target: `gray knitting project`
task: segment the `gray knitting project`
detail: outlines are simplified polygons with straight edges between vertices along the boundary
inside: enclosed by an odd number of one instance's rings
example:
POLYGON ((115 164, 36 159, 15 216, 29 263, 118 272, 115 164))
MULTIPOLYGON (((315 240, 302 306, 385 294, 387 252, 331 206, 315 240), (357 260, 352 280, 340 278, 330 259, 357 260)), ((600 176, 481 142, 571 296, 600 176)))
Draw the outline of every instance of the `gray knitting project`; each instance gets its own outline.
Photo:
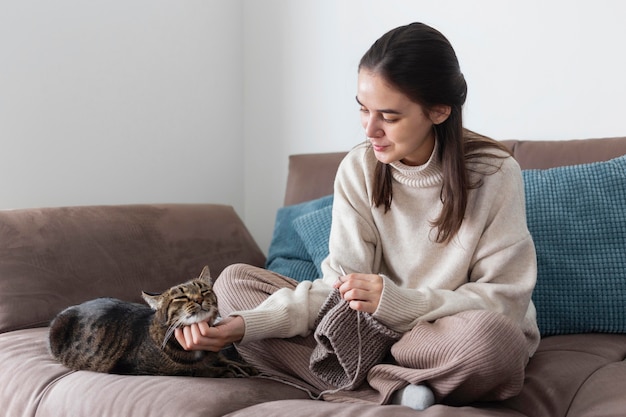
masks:
POLYGON ((375 365, 381 362, 395 342, 400 339, 401 334, 385 326, 367 313, 359 312, 351 309, 348 302, 342 299, 338 290, 333 290, 322 307, 316 322, 316 329, 314 334, 317 344, 310 357, 310 370, 321 379, 335 387, 347 390, 356 389, 365 379, 369 370, 375 365))

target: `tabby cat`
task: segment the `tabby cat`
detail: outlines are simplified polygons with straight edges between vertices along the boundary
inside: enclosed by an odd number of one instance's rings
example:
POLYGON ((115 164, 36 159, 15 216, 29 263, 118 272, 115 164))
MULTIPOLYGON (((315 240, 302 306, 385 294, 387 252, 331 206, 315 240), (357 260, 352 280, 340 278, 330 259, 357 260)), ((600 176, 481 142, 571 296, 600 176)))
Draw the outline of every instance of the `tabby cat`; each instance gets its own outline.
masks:
POLYGON ((218 353, 205 351, 185 351, 172 336, 175 328, 206 320, 211 326, 218 317, 217 299, 213 291, 209 268, 205 267, 199 277, 171 288, 160 294, 150 294, 143 292, 142 296, 149 306, 108 298, 100 298, 67 308, 56 316, 50 325, 49 342, 50 350, 55 359, 71 369, 120 374, 147 375, 177 375, 211 377, 229 377, 250 376, 257 373, 255 369, 239 361, 228 359, 223 352, 218 353))

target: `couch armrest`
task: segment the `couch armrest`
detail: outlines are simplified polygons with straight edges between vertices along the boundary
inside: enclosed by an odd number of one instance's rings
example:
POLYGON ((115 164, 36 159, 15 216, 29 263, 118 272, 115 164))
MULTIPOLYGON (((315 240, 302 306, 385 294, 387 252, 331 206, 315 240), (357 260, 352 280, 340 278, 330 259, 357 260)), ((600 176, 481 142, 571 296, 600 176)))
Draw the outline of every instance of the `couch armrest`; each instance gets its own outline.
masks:
POLYGON ((224 205, 200 204, 173 204, 167 205, 92 206, 0 211, 0 326, 0 333, 18 329, 45 326, 63 308, 90 299, 104 296, 139 302, 142 290, 157 292, 198 275, 204 265, 209 265, 214 278, 229 264, 242 262, 263 267, 265 257, 232 207, 224 205))

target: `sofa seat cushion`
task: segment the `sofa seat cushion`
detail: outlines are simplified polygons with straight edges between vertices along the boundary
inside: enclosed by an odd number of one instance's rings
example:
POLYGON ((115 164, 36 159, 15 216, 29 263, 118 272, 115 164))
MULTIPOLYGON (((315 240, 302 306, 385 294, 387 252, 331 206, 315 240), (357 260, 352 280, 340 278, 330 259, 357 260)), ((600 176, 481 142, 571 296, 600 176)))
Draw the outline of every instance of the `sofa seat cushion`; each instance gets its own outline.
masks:
POLYGON ((337 417, 525 417, 525 415, 515 411, 497 406, 481 408, 467 406, 463 407, 451 407, 443 405, 434 405, 423 411, 418 412, 408 407, 396 405, 375 405, 348 403, 317 402, 310 400, 287 400, 260 404, 244 409, 238 410, 224 417, 257 417, 261 416, 284 417, 306 416, 311 417, 326 417, 330 416, 337 417))
POLYGON ((444 405, 435 405, 422 412, 417 413, 405 407, 358 404, 317 403, 310 400, 293 400, 260 404, 233 412, 229 417, 254 417, 264 415, 291 417, 295 413, 312 417, 334 416, 383 417, 418 416, 425 417, 470 417, 474 416, 493 417, 524 416, 575 417, 602 416, 623 417, 626 406, 626 398, 623 394, 626 390, 626 334, 580 334, 551 336, 542 340, 536 353, 527 367, 524 388, 518 396, 499 403, 481 403, 463 407, 451 407, 444 405))
POLYGON ((218 416, 259 403, 281 399, 308 398, 307 393, 274 381, 242 378, 224 379, 177 377, 112 375, 83 371, 72 371, 59 364, 48 355, 47 346, 48 328, 35 328, 0 334, 0 374, 5 378, 10 375, 11 382, 3 381, 3 388, 0 392, 3 416, 27 416, 50 417, 67 416, 82 417, 105 416, 156 416, 203 417, 218 416))
POLYGON ((542 339, 538 349, 527 366, 524 387, 519 396, 503 402, 503 405, 519 411, 528 416, 548 416, 552 417, 567 416, 623 416, 626 409, 626 397, 621 394, 610 398, 607 391, 615 388, 615 392, 626 392, 626 379, 622 378, 626 370, 626 334, 609 334, 589 333, 585 334, 562 335, 552 336, 542 339), (593 413, 579 414, 573 410, 584 409, 584 402, 591 398, 597 407, 593 413), (598 384, 593 381, 601 375, 606 375, 602 384, 598 384), (602 403, 601 398, 612 399, 602 403))
POLYGON ((603 367, 591 375, 579 391, 571 405, 568 417, 609 416, 623 416, 626 412, 626 405, 624 402, 624 393, 626 393, 626 363, 623 361, 609 364, 603 367))

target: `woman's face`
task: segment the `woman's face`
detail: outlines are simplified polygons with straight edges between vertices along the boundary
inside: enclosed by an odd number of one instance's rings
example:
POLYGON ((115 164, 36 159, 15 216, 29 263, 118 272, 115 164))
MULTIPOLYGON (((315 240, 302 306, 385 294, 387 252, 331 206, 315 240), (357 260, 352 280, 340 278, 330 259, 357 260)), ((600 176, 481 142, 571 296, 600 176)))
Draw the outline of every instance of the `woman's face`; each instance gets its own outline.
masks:
POLYGON ((433 126, 433 111, 428 115, 420 105, 410 100, 406 95, 389 85, 383 77, 366 69, 361 69, 358 75, 357 98, 360 108, 362 125, 378 160, 383 163, 399 161, 407 165, 417 166, 426 163, 433 152, 435 141, 433 126))

